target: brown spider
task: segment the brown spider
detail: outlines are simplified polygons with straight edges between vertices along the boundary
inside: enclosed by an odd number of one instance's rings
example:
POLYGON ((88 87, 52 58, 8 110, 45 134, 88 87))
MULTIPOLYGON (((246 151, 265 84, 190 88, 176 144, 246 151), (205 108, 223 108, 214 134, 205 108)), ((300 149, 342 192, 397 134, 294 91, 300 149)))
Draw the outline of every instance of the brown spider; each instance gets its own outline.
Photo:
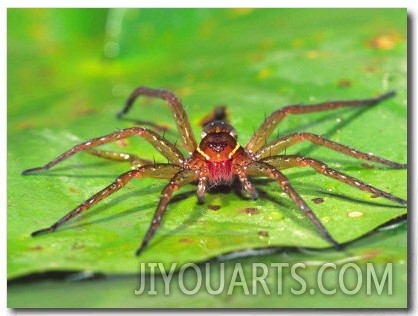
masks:
POLYGON ((201 143, 197 144, 185 111, 180 101, 172 92, 144 87, 137 87, 130 96, 124 108, 118 115, 119 117, 127 113, 138 96, 145 96, 159 98, 165 100, 171 108, 183 145, 188 154, 187 159, 177 147, 152 130, 140 127, 126 128, 102 137, 94 138, 79 144, 55 158, 44 166, 23 171, 24 175, 48 169, 78 152, 85 151, 104 158, 121 161, 129 161, 134 169, 122 174, 111 184, 85 201, 49 227, 33 232, 32 236, 54 231, 65 222, 87 210, 92 206, 123 187, 133 178, 151 177, 169 179, 168 183, 163 190, 151 224, 136 254, 138 255, 144 250, 159 226, 173 192, 183 185, 197 181, 197 197, 199 202, 203 204, 205 192, 209 186, 213 187, 222 184, 230 185, 236 177, 242 185, 242 190, 254 199, 258 197, 257 190, 249 180, 248 176, 264 176, 275 180, 283 190, 309 219, 327 241, 335 247, 340 249, 340 244, 332 237, 304 200, 293 187, 287 178, 280 170, 295 167, 311 167, 322 174, 362 190, 406 206, 407 201, 329 167, 322 162, 315 159, 296 155, 279 154, 294 144, 306 140, 353 157, 383 164, 397 169, 406 168, 407 164, 401 164, 372 155, 326 139, 318 135, 303 132, 290 134, 265 143, 277 125, 289 114, 299 114, 330 110, 342 107, 371 106, 395 95, 393 91, 374 98, 360 100, 334 101, 305 106, 301 105, 292 105, 284 107, 274 112, 264 120, 260 127, 253 135, 246 146, 242 147, 237 141, 237 133, 231 125, 224 121, 212 121, 206 124, 203 129, 201 143), (148 161, 131 154, 110 152, 94 149, 94 147, 129 137, 137 135, 146 140, 168 159, 169 163, 157 163, 148 161))

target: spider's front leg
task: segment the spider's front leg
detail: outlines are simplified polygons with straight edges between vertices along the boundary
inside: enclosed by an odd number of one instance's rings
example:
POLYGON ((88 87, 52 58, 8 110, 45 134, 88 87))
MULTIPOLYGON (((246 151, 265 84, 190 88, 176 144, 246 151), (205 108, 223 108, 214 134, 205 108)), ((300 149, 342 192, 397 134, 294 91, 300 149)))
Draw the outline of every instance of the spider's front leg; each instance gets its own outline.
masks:
POLYGON ((161 193, 160 200, 154 215, 150 226, 139 248, 137 249, 136 254, 138 257, 146 247, 159 226, 160 226, 162 218, 166 210, 168 204, 174 191, 178 190, 182 186, 191 182, 198 178, 198 173, 194 170, 187 169, 183 169, 176 173, 171 179, 169 184, 165 187, 161 193))
POLYGON ((257 190, 254 185, 250 182, 245 171, 244 171, 242 167, 238 167, 240 168, 237 168, 236 173, 237 174, 239 179, 242 186, 242 190, 241 193, 245 196, 249 197, 255 200, 257 200, 259 196, 259 194, 257 190))
POLYGON ((47 170, 64 160, 81 151, 87 151, 95 147, 122 139, 137 135, 145 139, 152 145, 171 162, 175 164, 182 165, 184 158, 181 152, 173 145, 153 131, 139 127, 131 127, 107 135, 102 137, 94 138, 79 144, 70 149, 57 157, 43 166, 35 168, 24 170, 21 175, 30 174, 35 172, 47 170))
POLYGON ((153 97, 165 100, 170 107, 174 117, 177 128, 185 148, 190 155, 197 148, 197 143, 192 130, 189 120, 180 100, 170 91, 161 89, 155 89, 142 86, 137 88, 132 92, 127 101, 124 108, 116 115, 119 117, 129 112, 135 100, 140 96, 144 96, 153 97))

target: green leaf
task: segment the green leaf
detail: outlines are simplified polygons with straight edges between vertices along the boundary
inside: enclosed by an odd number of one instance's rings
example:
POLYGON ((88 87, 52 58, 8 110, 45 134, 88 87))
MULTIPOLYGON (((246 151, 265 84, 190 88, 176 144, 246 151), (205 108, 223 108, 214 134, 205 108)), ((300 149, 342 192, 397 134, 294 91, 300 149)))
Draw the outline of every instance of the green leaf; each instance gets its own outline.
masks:
MULTIPOLYGON (((184 269, 184 274, 175 273, 167 284, 158 272, 155 277, 147 275, 127 275, 93 276, 88 273, 75 273, 41 279, 35 278, 12 282, 8 294, 8 306, 23 308, 33 307, 44 308, 112 308, 116 307, 131 308, 208 308, 314 308, 351 308, 356 307, 379 308, 405 308, 407 304, 407 290, 405 283, 408 278, 406 261, 402 259, 406 250, 405 239, 406 225, 402 225, 388 231, 380 232, 355 242, 347 248, 345 252, 325 251, 294 251, 290 250, 264 255, 260 254, 256 257, 229 259, 201 264, 193 268, 184 269), (243 270, 243 284, 248 286, 248 296, 240 292, 243 286, 233 284, 232 278, 234 271, 243 270), (376 271, 378 283, 382 285, 381 292, 377 292, 376 283, 367 281, 367 271, 376 271), (320 278, 323 288, 319 288, 318 271, 325 263, 335 263, 337 268, 326 268, 320 278), (269 272, 264 280, 265 288, 259 283, 254 286, 252 282, 255 276, 261 277, 263 271, 269 272), (341 284, 351 291, 360 283, 361 287, 354 296, 343 293, 341 284), (297 295, 292 294, 291 289, 299 290, 304 281, 308 290, 297 295), (211 290, 220 290, 218 294, 210 294, 206 279, 209 274, 211 290), (297 269, 298 282, 291 272, 292 266, 305 266, 297 269), (187 295, 180 289, 182 285, 190 291, 197 289, 195 294, 187 295), (354 276, 352 262, 362 274, 354 276), (390 273, 385 281, 382 272, 386 270, 390 273), (282 271, 278 272, 277 263, 282 264, 282 271), (335 290, 334 296, 324 292, 335 290), (344 281, 338 284, 340 274, 344 281), (203 276, 200 284, 197 275, 203 276), (371 289, 367 295, 367 284, 371 289), (390 270, 388 263, 394 263, 390 270), (233 294, 228 294, 230 287, 233 294), (311 294, 311 288, 316 292, 311 294), (390 287, 393 294, 389 294, 390 287)), ((161 270, 155 266, 156 273, 161 270)))
MULTIPOLYGON (((268 114, 285 105, 296 103, 307 104, 329 100, 367 98, 389 90, 397 90, 397 96, 367 110, 352 109, 286 117, 273 136, 299 131, 316 133, 338 142, 403 164, 407 159, 406 36, 406 9, 361 10, 200 10, 196 9, 162 10, 8 9, 8 278, 13 278, 46 271, 90 271, 115 274, 136 273, 140 262, 160 262, 167 266, 173 263, 202 262, 222 254, 246 249, 285 246, 323 249, 330 246, 275 183, 258 179, 253 181, 261 193, 257 201, 243 199, 233 191, 208 193, 204 206, 197 204, 194 184, 183 187, 170 203, 162 224, 146 250, 139 258, 133 256, 150 223, 161 192, 167 181, 154 179, 134 180, 124 188, 54 233, 32 238, 29 233, 48 226, 129 169, 127 164, 105 161, 84 153, 78 154, 47 172, 26 176, 19 175, 22 170, 42 165, 81 141, 104 135, 133 124, 114 118, 133 88, 140 85, 169 88, 182 99, 196 135, 200 133, 199 121, 217 105, 226 104, 231 122, 237 129, 240 143, 244 145, 268 114)), ((297 168, 284 171, 293 185, 313 209, 335 239, 342 243, 353 241, 385 223, 406 213, 407 209, 381 198, 372 198, 366 193, 308 170, 297 168), (314 198, 324 198, 324 203, 314 204, 314 198)), ((402 198, 406 198, 407 184, 405 170, 394 170, 373 164, 373 168, 365 168, 361 161, 303 142, 286 150, 322 160, 330 166, 402 198)), ((175 143, 177 139, 174 122, 168 107, 161 101, 139 100, 129 114, 129 118, 153 121, 170 127, 166 137, 175 143)), ((132 137, 125 148, 123 144, 109 144, 108 149, 136 153, 142 157, 164 162, 163 158, 143 141, 132 137)))

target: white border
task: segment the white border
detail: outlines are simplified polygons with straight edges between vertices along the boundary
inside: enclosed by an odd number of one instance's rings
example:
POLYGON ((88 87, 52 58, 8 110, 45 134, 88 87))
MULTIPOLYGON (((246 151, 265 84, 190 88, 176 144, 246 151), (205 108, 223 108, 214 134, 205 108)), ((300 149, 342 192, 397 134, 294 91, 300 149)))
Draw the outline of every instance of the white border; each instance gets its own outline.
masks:
POLYGON ((136 3, 132 1, 122 0, 117 1, 103 0, 93 3, 88 3, 83 0, 64 1, 56 2, 45 0, 32 1, 24 0, 19 0, 11 1, 5 0, 5 8, 55 8, 59 7, 72 8, 101 8, 124 7, 159 8, 157 7, 168 8, 184 8, 188 7, 193 8, 243 8, 247 7, 254 8, 387 8, 416 8, 415 0, 400 0, 396 1, 382 0, 379 1, 375 0, 363 1, 357 0, 345 1, 337 0, 333 1, 327 0, 320 0, 312 1, 302 0, 284 1, 262 0, 257 1, 251 0, 233 0, 218 2, 209 2, 183 1, 170 2, 166 0, 143 1, 136 3))
MULTIPOLYGON (((106 0, 94 3, 78 0, 54 2, 50 1, 29 1, 25 0, 7 1, 0 3, 0 38, 2 44, 0 50, 2 64, 1 71, 3 75, 0 84, 0 95, 3 101, 1 120, 2 136, 0 144, 3 153, 1 163, 4 178, 3 187, 4 196, 0 231, 3 235, 0 256, 2 264, 0 275, 2 290, 0 297, 0 303, 5 315, 34 315, 57 314, 57 309, 49 313, 45 311, 11 310, 6 308, 7 304, 7 282, 6 275, 7 261, 6 253, 7 245, 6 229, 7 217, 7 180, 6 176, 7 130, 7 31, 7 8, 42 7, 104 7, 125 7, 131 7, 135 6, 132 1, 120 0, 118 2, 106 0)), ((308 8, 331 7, 343 8, 350 7, 367 8, 375 6, 393 8, 407 8, 410 21, 410 27, 409 32, 413 35, 409 37, 410 53, 415 52, 416 35, 415 20, 417 1, 411 0, 385 1, 387 0, 373 1, 356 0, 346 1, 332 1, 318 0, 309 2, 304 0, 282 1, 257 1, 242 0, 238 1, 222 1, 223 7, 276 7, 291 8, 304 7, 308 8)), ((142 7, 196 7, 196 1, 178 1, 174 3, 158 0, 144 1, 138 4, 142 7)), ((418 295, 415 280, 410 280, 410 308, 407 312, 412 313, 416 306, 418 295)), ((416 158, 416 142, 418 134, 415 128, 409 136, 409 148, 412 152, 409 157, 416 158)), ((414 247, 410 247, 411 255, 411 266, 415 271, 417 266, 415 250, 417 233, 414 233, 410 241, 414 247)), ((104 311, 81 312, 65 310, 59 313, 65 315, 89 315, 98 313, 102 314, 104 311)), ((417 87, 414 81, 409 84, 411 102, 416 100, 414 93, 417 87)), ((418 215, 411 216, 412 220, 410 229, 418 228, 418 215)), ((414 171, 409 175, 411 180, 409 192, 413 193, 412 189, 415 188, 414 181, 416 175, 414 171)), ((199 7, 218 7, 220 3, 212 2, 210 3, 199 3, 199 7)), ((410 56, 413 68, 409 67, 408 72, 416 73, 416 62, 414 56, 410 56)), ((363 315, 365 311, 350 311, 348 314, 363 315)), ((415 110, 412 117, 410 121, 417 122, 417 110, 415 110)), ((367 314, 376 315, 381 314, 382 311, 366 311, 367 314)), ((141 315, 155 315, 156 313, 141 311, 141 315)), ((240 310, 239 315, 254 315, 250 312, 244 312, 240 310)), ((264 311, 263 314, 271 314, 275 311, 264 311)), ((403 311, 392 311, 393 314, 399 314, 403 311)), ((294 315, 303 314, 302 311, 297 311, 294 315)), ((120 314, 120 312, 111 312, 105 314, 120 314)), ((169 313, 158 311, 158 315, 169 313)), ((409 199, 412 200, 414 194, 410 194, 409 199)), ((224 314, 221 310, 214 314, 224 314)), ((410 75, 408 79, 413 79, 414 75, 410 75)), ((408 161, 410 167, 414 161, 408 161)), ((412 103, 409 107, 416 107, 412 103)), ((335 311, 329 311, 336 315, 335 311)))

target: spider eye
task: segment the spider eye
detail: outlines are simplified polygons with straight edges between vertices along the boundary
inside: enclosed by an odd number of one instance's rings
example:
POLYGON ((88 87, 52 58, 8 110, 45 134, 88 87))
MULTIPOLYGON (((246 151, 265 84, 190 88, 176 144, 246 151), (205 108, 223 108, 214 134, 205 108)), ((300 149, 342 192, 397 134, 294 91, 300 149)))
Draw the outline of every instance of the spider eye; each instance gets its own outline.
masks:
POLYGON ((208 145, 213 151, 218 152, 218 153, 223 151, 228 145, 226 142, 210 142, 208 145))

